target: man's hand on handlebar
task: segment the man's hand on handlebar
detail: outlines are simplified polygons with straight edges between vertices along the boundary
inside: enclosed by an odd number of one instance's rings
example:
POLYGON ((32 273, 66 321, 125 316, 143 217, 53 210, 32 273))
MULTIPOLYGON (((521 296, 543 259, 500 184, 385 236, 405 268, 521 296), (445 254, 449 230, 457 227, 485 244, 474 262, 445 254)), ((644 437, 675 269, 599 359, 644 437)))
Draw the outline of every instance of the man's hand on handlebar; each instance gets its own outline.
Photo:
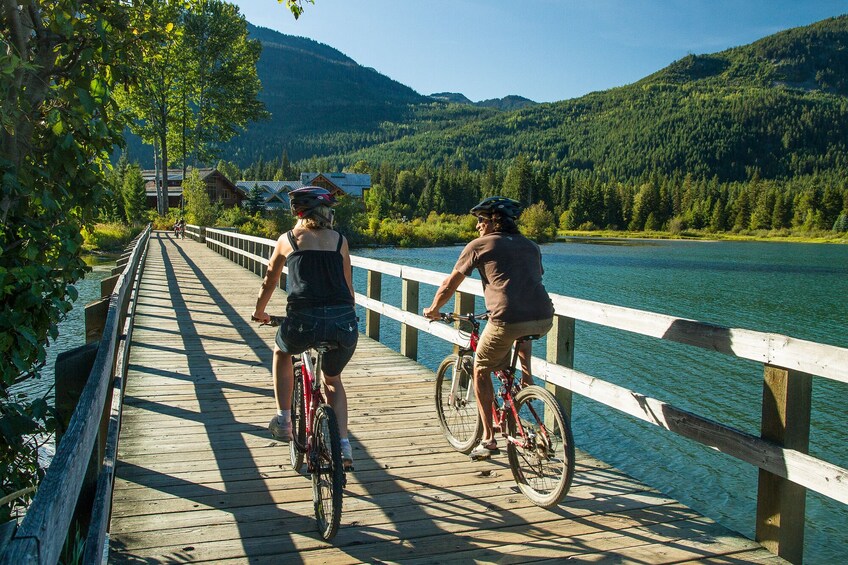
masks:
POLYGON ((423 316, 431 320, 441 320, 443 316, 438 310, 431 307, 427 307, 429 308, 424 308, 423 312, 423 316))

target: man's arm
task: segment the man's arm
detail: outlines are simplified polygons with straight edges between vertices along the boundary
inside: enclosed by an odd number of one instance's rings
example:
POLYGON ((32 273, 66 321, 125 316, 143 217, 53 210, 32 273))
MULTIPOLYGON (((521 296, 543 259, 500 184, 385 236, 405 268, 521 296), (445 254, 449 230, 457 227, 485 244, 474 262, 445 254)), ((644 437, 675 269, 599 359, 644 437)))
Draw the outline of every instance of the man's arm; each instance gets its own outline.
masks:
POLYGON ((430 307, 423 310, 423 315, 432 320, 438 320, 440 317, 439 309, 446 304, 455 293, 459 286, 466 277, 461 271, 453 270, 451 274, 445 278, 436 293, 430 307))

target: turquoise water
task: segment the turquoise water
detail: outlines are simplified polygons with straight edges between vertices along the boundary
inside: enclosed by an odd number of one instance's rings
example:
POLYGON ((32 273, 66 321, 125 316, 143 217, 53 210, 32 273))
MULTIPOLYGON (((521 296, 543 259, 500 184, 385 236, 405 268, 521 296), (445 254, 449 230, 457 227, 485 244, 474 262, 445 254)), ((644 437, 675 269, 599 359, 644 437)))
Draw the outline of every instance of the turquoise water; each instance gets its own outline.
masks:
POLYGON ((40 377, 21 384, 20 390, 25 391, 33 396, 42 396, 46 394, 52 399, 56 357, 60 353, 85 344, 85 304, 100 298, 100 281, 111 276, 111 270, 115 264, 114 258, 104 258, 92 256, 86 259, 92 269, 85 277, 74 285, 79 295, 71 310, 63 321, 59 323, 57 340, 51 340, 47 348, 46 362, 40 373, 40 377))
MULTIPOLYGON (((848 348, 848 334, 845 330, 848 296, 848 246, 747 242, 576 240, 542 246, 546 288, 553 293, 645 310, 732 327, 775 333, 848 348)), ((581 397, 574 398, 573 425, 577 446, 748 537, 753 537, 758 470, 745 463, 581 397)), ((578 370, 759 436, 763 365, 716 353, 578 322, 575 341, 575 366, 578 370)), ((810 453, 841 467, 848 467, 848 444, 845 433, 848 385, 815 377, 810 453)), ((807 493, 806 564, 842 562, 848 554, 848 507, 815 493, 807 493)), ((460 247, 425 249, 355 249, 354 254, 446 273, 452 269, 460 247)), ((450 350, 448 345, 425 334, 419 344, 419 361, 433 369, 450 350)), ((399 323, 385 319, 381 325, 382 341, 393 348, 399 348, 399 323)), ((400 307, 400 285, 393 277, 383 276, 383 300, 400 307)), ((421 307, 429 305, 436 288, 422 284, 420 294, 421 307)), ((365 273, 354 269, 355 286, 364 293, 365 273)), ((533 353, 544 357, 544 343, 533 353)))

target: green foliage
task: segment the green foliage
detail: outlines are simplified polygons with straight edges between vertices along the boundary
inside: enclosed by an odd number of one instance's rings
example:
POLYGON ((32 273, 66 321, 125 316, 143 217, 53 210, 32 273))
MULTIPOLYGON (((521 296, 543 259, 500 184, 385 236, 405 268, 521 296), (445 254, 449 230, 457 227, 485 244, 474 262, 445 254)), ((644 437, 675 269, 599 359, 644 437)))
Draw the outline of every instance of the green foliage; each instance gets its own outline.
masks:
POLYGON ((83 562, 83 558, 85 550, 86 541, 86 537, 80 526, 79 522, 75 521, 70 528, 62 548, 58 564, 61 565, 81 565, 83 562))
POLYGON ((140 168, 136 165, 132 165, 127 167, 123 177, 123 184, 121 193, 123 200, 123 205, 127 222, 134 224, 138 223, 143 216, 143 211, 147 209, 146 198, 145 183, 140 168))
POLYGON ((553 213, 548 210, 544 202, 538 202, 524 210, 519 219, 519 225, 521 233, 527 237, 539 243, 549 242, 556 239, 556 225, 553 213))
POLYGON ((294 219, 287 210, 278 210, 252 214, 244 209, 236 207, 222 209, 214 223, 215 226, 230 227, 236 227, 240 233, 276 240, 280 234, 290 230, 294 225, 294 219))
POLYGON ((164 0, 151 0, 151 9, 133 11, 138 27, 164 30, 160 36, 144 42, 144 58, 134 69, 135 81, 120 90, 117 95, 122 109, 132 116, 131 130, 147 144, 153 145, 155 157, 160 164, 159 173, 164 196, 159 202, 161 216, 167 213, 168 167, 180 162, 185 170, 189 159, 196 165, 198 161, 208 162, 217 156, 220 143, 229 140, 251 120, 266 117, 264 107, 257 97, 261 85, 256 73, 256 65, 261 49, 260 43, 247 39, 247 23, 235 5, 216 0, 181 3, 164 0))
POLYGON ((107 155, 121 141, 124 124, 110 95, 115 87, 129 76, 129 67, 138 59, 138 41, 128 26, 130 7, 128 3, 105 0, 57 0, 53 2, 28 2, 23 9, 4 9, 0 24, 6 48, 0 50, 0 94, 3 100, 0 110, 0 275, 0 462, 3 494, 35 484, 40 477, 29 436, 53 430, 52 416, 44 401, 10 393, 10 385, 35 377, 44 362, 46 341, 57 336, 57 324, 66 315, 77 296, 73 285, 88 269, 82 259, 82 227, 91 225, 105 202, 107 155))
POLYGON ((94 225, 92 231, 87 228, 83 228, 83 247, 88 251, 96 250, 110 252, 118 252, 124 249, 141 230, 140 223, 133 226, 129 226, 123 223, 113 222, 111 223, 98 223, 94 225))
POLYGON ((254 184, 251 188, 247 199, 245 203, 245 209, 250 214, 256 214, 263 210, 265 206, 264 192, 259 186, 258 184, 254 184))
POLYGON ((477 235, 474 229, 474 218, 469 215, 459 216, 448 214, 438 214, 433 212, 424 219, 419 218, 409 221, 387 218, 380 220, 371 217, 357 241, 405 247, 422 247, 448 245, 467 242, 477 235))
POLYGON ((204 226, 214 226, 219 212, 217 207, 212 204, 207 188, 206 184, 200 177, 197 169, 192 169, 183 183, 182 190, 183 188, 184 210, 186 219, 188 223, 204 226))

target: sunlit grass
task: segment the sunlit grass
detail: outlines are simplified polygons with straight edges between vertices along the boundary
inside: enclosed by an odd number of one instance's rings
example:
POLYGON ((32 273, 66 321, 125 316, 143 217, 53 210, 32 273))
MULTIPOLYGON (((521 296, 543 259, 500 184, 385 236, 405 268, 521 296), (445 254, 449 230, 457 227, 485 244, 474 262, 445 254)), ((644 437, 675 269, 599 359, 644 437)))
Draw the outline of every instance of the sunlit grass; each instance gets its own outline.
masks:
POLYGON ((87 229, 83 229, 82 233, 84 240, 83 249, 89 252, 120 252, 141 231, 141 227, 130 226, 120 223, 113 222, 111 223, 98 223, 94 225, 94 229, 91 233, 87 229))

